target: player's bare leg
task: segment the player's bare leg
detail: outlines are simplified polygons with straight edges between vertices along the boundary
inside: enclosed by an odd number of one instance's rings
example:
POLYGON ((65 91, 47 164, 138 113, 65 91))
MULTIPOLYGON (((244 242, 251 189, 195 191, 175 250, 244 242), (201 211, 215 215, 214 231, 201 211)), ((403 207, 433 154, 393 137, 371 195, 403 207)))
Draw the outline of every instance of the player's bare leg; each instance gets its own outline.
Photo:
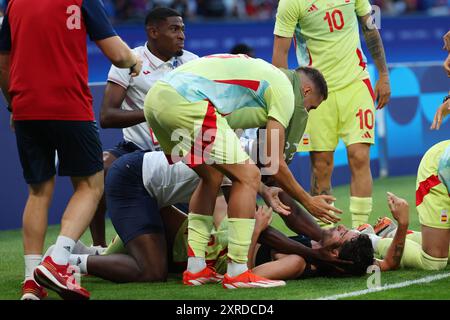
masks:
MULTIPOLYGON (((107 246, 106 242, 105 233, 105 216, 107 208, 106 207, 106 203, 104 193, 99 202, 97 209, 93 218, 90 224, 90 230, 94 246, 100 246, 105 247, 107 246)), ((117 159, 114 155, 109 152, 103 152, 104 175, 105 179, 108 171, 108 170, 116 159, 117 159)))
POLYGON ((370 144, 362 143, 358 143, 347 146, 347 153, 351 174, 350 195, 351 193, 350 204, 350 211, 352 215, 352 227, 355 228, 362 224, 367 223, 372 210, 372 178, 370 166, 370 144))
POLYGON ((74 189, 74 193, 67 206, 61 221, 61 235, 62 235, 75 240, 79 239, 89 225, 93 217, 104 189, 104 173, 103 170, 93 175, 86 177, 73 177, 71 178, 74 189))
POLYGON ((447 258, 449 255, 450 230, 446 229, 442 229, 434 228, 423 225, 421 225, 422 237, 422 247, 424 252, 432 257, 439 258, 447 258))
POLYGON ((47 229, 48 211, 52 200, 55 183, 55 177, 54 177, 42 183, 38 184, 29 185, 29 194, 23 215, 23 242, 25 255, 40 255, 42 254, 46 231, 47 229))
POLYGON ((97 276, 107 280, 120 283, 131 282, 162 282, 166 281, 168 272, 167 251, 166 239, 164 233, 157 233, 153 234, 144 234, 139 236, 128 242, 125 246, 129 254, 93 255, 86 257, 80 257, 83 259, 87 259, 86 264, 86 270, 80 270, 83 272, 87 272, 91 275, 97 276))
POLYGON ((211 166, 202 164, 195 167, 194 171, 198 174, 201 179, 191 198, 189 206, 188 225, 188 260, 187 269, 183 274, 183 283, 187 285, 200 285, 211 282, 218 282, 221 280, 217 276, 214 270, 206 266, 205 255, 206 248, 209 241, 213 225, 213 215, 216 200, 223 178, 223 174, 211 166))
POLYGON ((311 195, 315 196, 318 195, 332 195, 331 179, 334 163, 334 152, 325 151, 321 152, 313 151, 310 155, 312 169, 311 182, 311 195))
POLYGON ((52 200, 55 182, 55 178, 53 177, 43 183, 29 185, 29 194, 23 214, 23 240, 25 268, 25 278, 22 290, 23 295, 21 299, 26 300, 39 300, 45 298, 47 295, 46 291, 34 281, 33 276, 34 269, 41 263, 43 247, 47 228, 48 216, 48 211, 52 200))
POLYGON ((56 292, 64 299, 89 299, 89 292, 75 283, 73 283, 72 273, 68 271, 68 264, 71 253, 76 243, 88 226, 94 214, 100 199, 103 193, 104 181, 103 170, 86 177, 71 177, 72 183, 74 188, 74 192, 67 206, 61 221, 61 230, 51 255, 45 258, 39 266, 34 270, 34 277, 39 284, 56 292))
POLYGON ((252 163, 242 163, 238 164, 215 164, 214 166, 224 173, 232 182, 228 203, 228 254, 229 262, 227 268, 227 274, 224 276, 223 283, 224 288, 232 289, 242 287, 270 287, 281 286, 285 284, 283 281, 273 281, 257 275, 249 271, 247 266, 249 249, 255 224, 254 216, 255 212, 256 195, 261 181, 261 175, 259 169, 252 163))
MULTIPOLYGON (((313 196, 322 195, 332 195, 332 191, 331 178, 334 166, 334 151, 311 151, 310 154, 311 165, 312 169, 310 194, 313 196)), ((322 227, 330 227, 334 224, 324 224, 321 220, 316 219, 317 223, 322 227)))

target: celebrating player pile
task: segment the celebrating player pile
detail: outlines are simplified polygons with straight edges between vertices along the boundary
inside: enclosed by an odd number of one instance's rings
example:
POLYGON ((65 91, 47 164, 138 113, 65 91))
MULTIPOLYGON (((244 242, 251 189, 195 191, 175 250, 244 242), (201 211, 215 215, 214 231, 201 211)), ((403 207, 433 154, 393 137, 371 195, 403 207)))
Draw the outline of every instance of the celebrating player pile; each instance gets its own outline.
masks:
MULTIPOLYGON (((284 160, 285 131, 294 112, 295 99, 292 84, 282 71, 263 61, 242 55, 212 55, 183 65, 166 76, 149 91, 145 103, 145 115, 163 150, 171 161, 182 159, 200 176, 201 180, 190 201, 188 234, 189 252, 188 267, 182 278, 185 284, 192 285, 202 278, 202 283, 216 281, 217 275, 205 262, 205 249, 209 241, 213 220, 212 216, 216 199, 224 174, 233 181, 228 204, 229 230, 228 256, 230 261, 223 283, 224 287, 257 286, 267 280, 256 276, 247 269, 247 257, 254 225, 256 193, 260 187, 260 173, 256 165, 249 161, 249 156, 240 146, 239 140, 231 128, 241 128, 266 127, 267 133, 266 142, 268 158, 273 169, 273 177, 281 187, 317 217, 330 217, 329 210, 341 212, 325 202, 332 201, 332 197, 326 196, 310 197, 296 181, 284 160)), ((304 105, 307 110, 315 108, 327 97, 326 86, 318 71, 294 71, 294 77, 301 77, 303 84, 300 89, 304 97, 304 105)))

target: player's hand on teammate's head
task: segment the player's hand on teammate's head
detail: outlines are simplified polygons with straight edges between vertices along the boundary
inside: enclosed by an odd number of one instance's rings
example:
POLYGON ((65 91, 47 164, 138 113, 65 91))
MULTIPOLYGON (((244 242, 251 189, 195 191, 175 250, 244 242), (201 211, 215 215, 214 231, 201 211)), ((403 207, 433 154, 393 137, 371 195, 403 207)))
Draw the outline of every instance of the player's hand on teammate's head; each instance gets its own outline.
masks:
POLYGON ((270 224, 272 220, 272 216, 273 212, 272 208, 270 208, 266 206, 261 206, 257 208, 255 215, 255 230, 261 232, 267 228, 270 224))
POLYGON ((390 192, 387 192, 387 197, 388 205, 393 217, 399 224, 404 225, 408 225, 409 223, 409 207, 408 203, 405 199, 401 198, 390 192))
POLYGON ((303 204, 310 214, 311 214, 318 219, 327 224, 331 223, 335 223, 341 220, 333 213, 342 213, 342 210, 338 209, 330 204, 336 200, 333 196, 329 195, 319 195, 317 196, 311 197, 308 203, 303 204))
POLYGON ((439 130, 443 120, 446 116, 450 114, 450 99, 449 99, 443 103, 438 109, 435 114, 432 125, 431 125, 430 129, 433 130, 439 130))
POLYGON ((386 74, 380 74, 379 77, 378 81, 376 83, 374 92, 375 96, 375 101, 377 102, 377 106, 376 108, 377 110, 381 109, 388 104, 391 94, 389 76, 386 72, 386 74))
POLYGON ((136 64, 132 67, 130 69, 130 75, 133 77, 135 77, 139 75, 141 71, 143 62, 141 58, 137 56, 136 57, 136 64))
POLYGON ((267 187, 261 195, 263 198, 266 204, 279 214, 287 216, 291 213, 291 211, 290 207, 286 205, 280 200, 279 195, 279 194, 284 191, 280 188, 276 187, 267 187))

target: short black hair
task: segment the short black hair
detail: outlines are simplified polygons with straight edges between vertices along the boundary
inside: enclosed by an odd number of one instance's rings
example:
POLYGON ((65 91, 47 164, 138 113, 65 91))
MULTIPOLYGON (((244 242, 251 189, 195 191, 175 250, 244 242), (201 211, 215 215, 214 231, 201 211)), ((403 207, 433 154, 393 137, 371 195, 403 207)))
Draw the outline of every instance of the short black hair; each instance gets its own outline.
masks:
POLYGON ((155 24, 159 22, 164 20, 169 17, 181 17, 181 14, 175 10, 170 8, 162 7, 158 7, 156 8, 151 10, 147 15, 145 19, 145 26, 147 26, 151 24, 155 24))
POLYGON ((367 234, 361 234, 356 237, 350 240, 345 242, 342 246, 338 256, 339 259, 351 261, 354 263, 352 264, 344 264, 340 265, 344 270, 348 274, 356 276, 362 276, 367 272, 367 268, 373 264, 374 260, 374 250, 370 239, 367 234))
POLYGON ((249 55, 249 54, 253 53, 254 49, 248 45, 244 43, 239 43, 232 47, 230 51, 231 54, 245 54, 249 55))
POLYGON ((324 100, 326 100, 328 96, 328 88, 327 83, 325 79, 320 71, 314 68, 308 67, 299 67, 295 70, 298 72, 301 72, 305 74, 314 83, 316 88, 318 89, 318 93, 322 96, 324 100))

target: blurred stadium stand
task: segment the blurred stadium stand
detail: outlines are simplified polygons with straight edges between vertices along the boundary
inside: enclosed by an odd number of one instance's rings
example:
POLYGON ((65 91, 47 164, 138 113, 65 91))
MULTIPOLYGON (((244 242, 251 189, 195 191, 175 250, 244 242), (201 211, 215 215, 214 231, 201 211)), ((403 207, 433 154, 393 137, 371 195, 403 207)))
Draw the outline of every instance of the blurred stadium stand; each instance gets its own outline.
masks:
MULTIPOLYGON (((377 141, 371 152, 372 170, 374 177, 384 174, 394 175, 415 174, 422 154, 432 145, 441 140, 448 139, 450 130, 450 119, 446 120, 440 131, 429 131, 435 111, 450 88, 450 82, 440 66, 447 55, 442 49, 442 37, 449 29, 449 1, 374 1, 385 10, 381 22, 381 30, 391 74, 392 96, 391 101, 384 111, 377 112, 378 130, 377 141), (396 17, 390 16, 394 14, 424 11, 434 15, 406 14, 396 17)), ((213 5, 216 1, 183 1, 159 0, 158 4, 167 5, 175 2, 180 6, 186 6, 186 28, 187 32, 186 49, 201 56, 213 53, 226 52, 237 43, 246 43, 253 47, 257 57, 270 61, 272 52, 273 32, 273 10, 264 17, 265 21, 249 21, 246 7, 242 16, 238 13, 232 13, 233 21, 203 20, 199 17, 215 10, 213 5)), ((0 113, 0 131, 3 138, 2 179, 0 230, 5 229, 20 228, 22 211, 26 200, 27 188, 22 177, 14 136, 9 129, 9 115, 3 107, 0 113)), ((94 101, 95 112, 98 117, 105 81, 110 65, 92 42, 88 47, 90 69, 89 74, 94 101)), ((106 8, 118 23, 130 17, 141 21, 151 1, 117 1, 104 0, 106 8)), ((53 203, 49 216, 50 224, 58 221, 69 198, 71 187, 68 179, 57 178, 57 183, 62 187, 56 189, 53 203)), ((146 37, 142 23, 121 23, 116 25, 116 30, 131 47, 142 45, 146 37)), ((336 151, 333 186, 349 182, 350 176, 346 163, 345 148, 341 143, 336 151)), ((309 160, 306 154, 298 154, 291 165, 291 169, 305 188, 309 189, 309 160)), ((105 149, 112 147, 121 139, 121 130, 114 129, 100 130, 101 138, 105 149)), ((271 3, 277 1, 232 1, 225 0, 217 2, 226 3, 225 17, 229 17, 230 3, 250 4, 271 3)), ((289 63, 292 68, 296 66, 295 55, 292 49, 289 63)), ((373 66, 368 64, 372 79, 376 76, 373 66)), ((215 17, 223 16, 219 9, 215 17)))

